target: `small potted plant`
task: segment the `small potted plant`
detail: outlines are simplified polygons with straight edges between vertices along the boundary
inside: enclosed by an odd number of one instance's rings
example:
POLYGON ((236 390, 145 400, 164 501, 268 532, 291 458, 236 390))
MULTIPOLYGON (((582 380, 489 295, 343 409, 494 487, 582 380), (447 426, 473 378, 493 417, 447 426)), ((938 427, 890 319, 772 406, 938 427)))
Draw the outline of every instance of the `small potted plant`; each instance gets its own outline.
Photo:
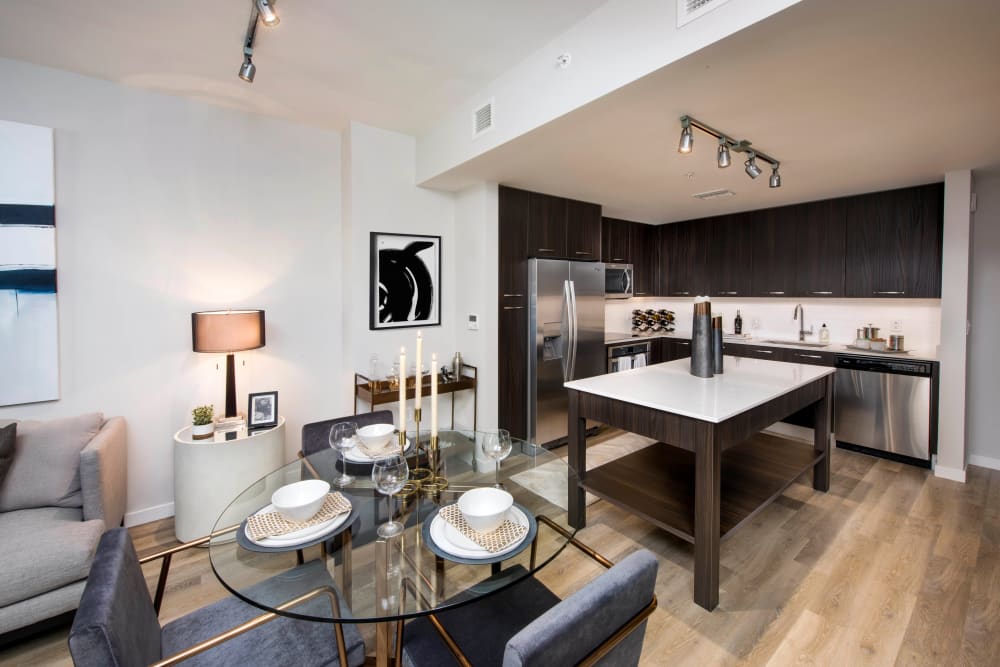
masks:
POLYGON ((214 420, 213 422, 214 408, 212 405, 204 405, 196 407, 192 411, 192 439, 199 440, 212 438, 214 434, 214 420))

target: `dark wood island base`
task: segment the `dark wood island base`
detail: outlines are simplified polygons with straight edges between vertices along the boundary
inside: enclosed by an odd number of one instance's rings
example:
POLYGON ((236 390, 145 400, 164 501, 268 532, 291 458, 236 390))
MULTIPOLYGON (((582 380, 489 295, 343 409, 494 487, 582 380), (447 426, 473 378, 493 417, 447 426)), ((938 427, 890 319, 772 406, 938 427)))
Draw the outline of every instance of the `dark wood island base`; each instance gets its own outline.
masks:
POLYGON ((585 495, 588 491, 694 544, 694 601, 709 611, 718 606, 720 542, 782 493, 798 477, 812 467, 814 489, 827 492, 830 482, 830 436, 833 377, 830 373, 717 423, 569 388, 569 465, 580 477, 569 482, 569 522, 578 529, 586 524, 585 495), (587 472, 585 423, 587 418, 661 441, 587 472), (811 404, 815 411, 815 434, 812 448, 796 441, 760 433, 762 429, 811 404))

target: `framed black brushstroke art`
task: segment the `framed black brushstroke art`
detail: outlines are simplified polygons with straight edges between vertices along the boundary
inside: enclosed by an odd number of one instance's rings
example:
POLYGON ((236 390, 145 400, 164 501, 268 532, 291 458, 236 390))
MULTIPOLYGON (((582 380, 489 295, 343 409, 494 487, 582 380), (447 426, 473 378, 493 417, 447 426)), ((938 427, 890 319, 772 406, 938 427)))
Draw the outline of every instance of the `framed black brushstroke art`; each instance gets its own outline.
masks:
POLYGON ((441 237, 437 236, 372 232, 370 236, 370 330, 440 325, 441 237))

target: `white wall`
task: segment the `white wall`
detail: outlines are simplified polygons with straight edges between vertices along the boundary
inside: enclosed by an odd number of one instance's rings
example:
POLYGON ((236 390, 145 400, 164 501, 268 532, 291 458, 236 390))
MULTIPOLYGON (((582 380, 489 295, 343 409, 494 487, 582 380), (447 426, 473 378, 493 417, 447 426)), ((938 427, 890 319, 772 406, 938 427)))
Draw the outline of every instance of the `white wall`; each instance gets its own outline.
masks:
MULTIPOLYGON (((812 327, 815 335, 807 340, 817 340, 820 327, 825 323, 830 331, 831 342, 835 344, 850 344, 855 340, 856 329, 871 323, 881 328, 883 338, 894 332, 904 335, 906 348, 936 356, 940 333, 940 299, 823 299, 783 298, 754 299, 712 298, 712 313, 724 315, 724 331, 732 332, 736 311, 740 311, 743 322, 743 333, 751 334, 755 339, 773 338, 796 339, 800 323, 792 318, 795 305, 801 303, 805 312, 805 329, 812 327), (894 320, 902 324, 900 332, 890 331, 894 320), (755 319, 759 327, 754 328, 755 319)), ((693 298, 658 298, 648 297, 619 302, 609 302, 606 306, 606 330, 627 333, 631 326, 632 309, 667 308, 675 311, 677 332, 690 332, 693 312, 693 298)))
POLYGON ((301 423, 346 408, 330 390, 331 378, 342 378, 340 267, 334 256, 340 232, 339 135, 0 58, 0 118, 55 128, 57 245, 59 288, 61 400, 0 409, 0 418, 65 416, 93 410, 127 417, 129 428, 128 522, 134 523, 172 514, 172 433, 189 422, 192 406, 211 401, 221 410, 224 402, 224 371, 215 370, 223 355, 202 355, 191 352, 190 312, 233 305, 266 309, 267 346, 236 357, 238 402, 244 411, 247 391, 278 390, 280 411, 288 418, 287 456, 297 450, 301 423))
POLYGON ((975 171, 975 190, 977 197, 977 209, 973 216, 969 314, 972 326, 968 341, 968 356, 971 361, 968 367, 967 388, 967 438, 970 463, 1000 469, 1000 412, 997 408, 997 399, 1000 394, 1000 356, 996 352, 997 333, 1000 329, 1000 310, 997 306, 997 296, 1000 291, 1000 167, 995 167, 984 172, 975 171))
MULTIPOLYGON (((456 262, 461 250, 455 234, 455 199, 453 195, 420 188, 415 185, 415 139, 407 135, 378 129, 358 123, 350 123, 345 144, 343 172, 350 177, 344 179, 344 244, 351 252, 344 258, 345 314, 345 370, 367 373, 372 354, 378 355, 381 375, 386 375, 398 357, 401 345, 407 348, 407 366, 414 364, 416 328, 369 330, 370 232, 381 232, 438 235, 442 237, 441 306, 441 326, 422 327, 425 368, 429 368, 431 352, 438 352, 439 366, 449 362, 456 350, 456 262)), ((441 428, 449 425, 448 399, 441 399, 441 428)), ((429 428, 429 402, 425 401, 422 428, 429 428)), ((408 404, 408 427, 413 429, 413 401, 408 404)), ((337 380, 337 387, 350 387, 350 377, 337 380)), ((463 351, 467 362, 476 364, 479 360, 463 351)), ((469 420, 458 424, 471 426, 471 412, 469 420)))
POLYGON ((934 469, 937 476, 964 482, 967 459, 966 446, 966 380, 968 304, 970 247, 970 199, 972 191, 972 178, 970 169, 945 173, 945 190, 942 259, 940 372, 938 454, 934 469))

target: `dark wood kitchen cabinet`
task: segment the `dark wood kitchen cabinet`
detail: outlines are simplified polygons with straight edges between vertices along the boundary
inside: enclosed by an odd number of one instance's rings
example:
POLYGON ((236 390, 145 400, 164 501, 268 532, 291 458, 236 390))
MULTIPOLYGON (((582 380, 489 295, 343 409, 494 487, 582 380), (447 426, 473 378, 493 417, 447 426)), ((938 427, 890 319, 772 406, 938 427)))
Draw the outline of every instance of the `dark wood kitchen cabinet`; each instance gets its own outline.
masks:
POLYGON ((566 239, 567 229, 567 199, 533 192, 529 194, 529 218, 528 253, 529 257, 550 258, 565 258, 567 251, 566 239))
POLYGON ((803 217, 795 226, 795 255, 796 259, 795 292, 800 296, 821 298, 844 297, 845 291, 846 206, 843 198, 816 202, 790 208, 801 211, 803 217))
POLYGON ((606 263, 634 263, 631 245, 634 223, 628 221, 609 218, 602 218, 602 229, 601 260, 606 263))
POLYGON ((665 268, 661 263, 661 296, 693 296, 709 294, 709 282, 708 251, 711 225, 709 220, 705 219, 668 224, 660 226, 660 253, 661 261, 666 263, 665 268))
POLYGON ((661 269, 661 257, 658 226, 639 223, 631 223, 631 262, 633 266, 634 296, 654 296, 660 293, 659 277, 661 269))
POLYGON ((602 226, 601 205, 574 200, 566 200, 567 219, 566 230, 566 258, 574 260, 599 261, 602 255, 602 226))
POLYGON ((501 186, 498 193, 499 205, 499 235, 498 242, 499 264, 499 295, 501 299, 520 299, 526 302, 528 277, 527 266, 528 256, 527 252, 529 221, 529 192, 501 186))
POLYGON ((710 296, 725 297, 749 296, 751 283, 753 227, 749 215, 726 215, 713 218, 708 222, 708 279, 710 296))
POLYGON ((499 327, 498 410, 498 426, 509 431, 513 437, 523 439, 527 438, 527 421, 528 381, 527 377, 528 311, 526 305, 510 304, 505 305, 501 302, 498 320, 499 327))
POLYGON ((665 362, 685 358, 691 356, 691 342, 688 340, 682 340, 666 338, 659 339, 661 346, 661 360, 665 362))
POLYGON ((846 297, 899 298, 940 298, 943 215, 943 183, 850 197, 846 202, 846 297))
POLYGON ((796 228, 803 223, 804 213, 802 206, 790 206, 756 211, 749 214, 753 231, 752 252, 753 263, 751 285, 751 295, 761 297, 773 297, 796 296, 796 228))

